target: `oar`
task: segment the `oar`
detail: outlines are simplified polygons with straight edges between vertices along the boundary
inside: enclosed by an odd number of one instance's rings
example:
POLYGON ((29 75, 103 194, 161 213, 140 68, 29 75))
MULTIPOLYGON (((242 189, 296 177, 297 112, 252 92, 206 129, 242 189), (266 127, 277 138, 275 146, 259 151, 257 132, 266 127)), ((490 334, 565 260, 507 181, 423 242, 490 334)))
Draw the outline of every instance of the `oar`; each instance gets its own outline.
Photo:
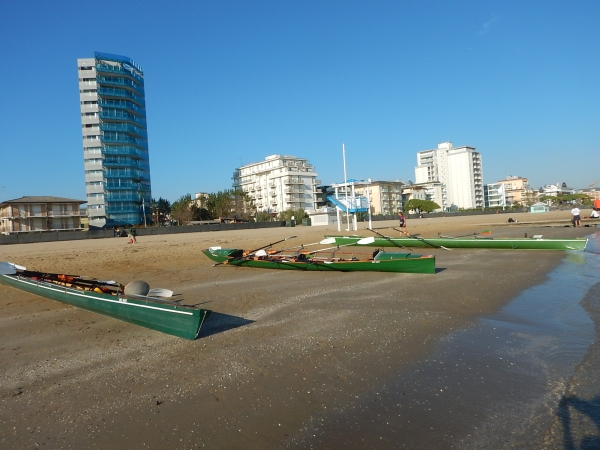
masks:
MULTIPOLYGON (((340 245, 323 249, 319 249, 311 252, 305 253, 309 255, 316 253, 328 251, 333 249, 336 251, 343 247, 350 246, 358 244, 363 245, 369 244, 374 242, 374 237, 369 237, 358 240, 356 243, 352 243, 340 245)), ((320 242, 323 244, 334 243, 336 238, 329 238, 320 242)))
MULTIPOLYGON (((246 259, 253 257, 258 250, 263 250, 273 246, 273 245, 298 237, 294 235, 273 243, 259 247, 246 253, 240 257, 227 259, 227 260, 214 264, 213 263, 213 267, 221 265, 228 264, 232 260, 240 261, 246 259)), ((260 256, 264 256, 262 253, 260 256)))
POLYGON ((295 246, 288 248, 275 251, 270 255, 272 255, 296 249, 300 249, 297 251, 300 251, 306 247, 321 244, 323 245, 335 243, 335 238, 328 238, 318 242, 307 244, 303 244, 296 246, 295 246))
POLYGON ((153 288, 148 292, 148 296, 153 296, 169 298, 173 295, 173 291, 167 289, 161 288, 153 288))
MULTIPOLYGON (((449 251, 453 251, 452 250, 448 248, 441 245, 437 245, 431 242, 427 241, 426 240, 415 235, 408 234, 408 237, 411 238, 416 239, 429 245, 435 248, 441 248, 449 251)), ((401 230, 397 230, 395 231, 399 231, 401 230)))
MULTIPOLYGON (((381 237, 387 240, 395 245, 400 248, 405 248, 411 251, 415 251, 413 249, 403 245, 399 244, 393 240, 388 237, 383 235, 379 233, 373 229, 369 228, 366 228, 381 237)), ((394 229, 396 228, 391 227, 394 229)))
POLYGON ((279 243, 286 241, 290 239, 296 238, 297 236, 293 235, 295 236, 290 236, 286 238, 276 242, 265 245, 248 252, 243 256, 248 256, 252 255, 259 250, 269 248, 279 243))
POLYGON ((444 238, 454 239, 464 237, 471 237, 471 236, 476 238, 478 235, 481 236, 492 234, 490 230, 485 230, 479 233, 471 233, 466 235, 454 236, 456 237, 449 236, 445 236, 438 233, 438 236, 444 238))

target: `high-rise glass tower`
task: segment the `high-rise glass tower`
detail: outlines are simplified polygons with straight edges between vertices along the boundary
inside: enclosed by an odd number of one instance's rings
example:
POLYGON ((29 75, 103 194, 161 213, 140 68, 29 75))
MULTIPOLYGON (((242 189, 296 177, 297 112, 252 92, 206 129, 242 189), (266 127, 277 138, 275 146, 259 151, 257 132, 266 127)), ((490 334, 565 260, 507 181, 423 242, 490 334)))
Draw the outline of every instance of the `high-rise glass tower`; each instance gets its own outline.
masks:
POLYGON ((128 57, 96 52, 95 57, 78 59, 78 69, 86 190, 90 228, 103 228, 133 224, 139 225, 150 222, 152 216, 150 211, 151 191, 143 70, 128 57))

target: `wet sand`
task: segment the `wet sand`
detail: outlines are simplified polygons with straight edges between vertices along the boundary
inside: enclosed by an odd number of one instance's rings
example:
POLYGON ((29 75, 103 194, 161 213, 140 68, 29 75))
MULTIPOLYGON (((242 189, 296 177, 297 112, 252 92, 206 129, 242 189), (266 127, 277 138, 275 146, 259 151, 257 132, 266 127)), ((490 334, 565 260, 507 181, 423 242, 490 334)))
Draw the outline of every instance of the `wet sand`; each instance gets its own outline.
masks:
MULTIPOLYGON (((141 278, 154 287, 171 288, 187 300, 213 310, 197 341, 187 341, 87 312, 0 285, 0 366, 3 374, 0 386, 0 445, 5 448, 104 448, 110 446, 140 448, 328 448, 311 439, 323 429, 335 425, 357 439, 344 439, 345 448, 398 448, 377 404, 385 398, 401 399, 385 408, 403 408, 402 393, 395 379, 427 358, 444 336, 474 324, 477 318, 493 314, 527 288, 542 282, 565 256, 565 252, 527 251, 415 249, 416 253, 436 254, 439 271, 434 275, 369 273, 319 273, 214 266, 199 251, 212 245, 252 248, 296 234, 289 244, 316 242, 338 230, 334 227, 299 227, 139 237, 137 245, 127 245, 127 238, 0 246, 0 260, 12 261, 33 269, 95 276, 124 283, 141 278), (370 443, 359 440, 355 423, 344 426, 344 419, 367 404, 373 413, 367 413, 361 427, 370 429, 370 443), (376 430, 385 430, 386 440, 371 442, 376 430)), ((424 236, 464 234, 490 228, 496 237, 542 234, 546 237, 587 236, 593 229, 563 227, 570 214, 564 211, 544 214, 512 214, 520 223, 508 226, 504 215, 408 220, 409 231, 424 236)), ((427 431, 427 417, 418 425, 423 427, 423 448, 446 448, 447 439, 435 439, 449 430, 427 431)), ((436 422, 442 421, 446 410, 431 412, 436 422)), ((370 235, 361 222, 361 235, 370 235)), ((374 222, 374 227, 397 224, 374 222)), ((394 236, 393 230, 380 230, 394 236)))

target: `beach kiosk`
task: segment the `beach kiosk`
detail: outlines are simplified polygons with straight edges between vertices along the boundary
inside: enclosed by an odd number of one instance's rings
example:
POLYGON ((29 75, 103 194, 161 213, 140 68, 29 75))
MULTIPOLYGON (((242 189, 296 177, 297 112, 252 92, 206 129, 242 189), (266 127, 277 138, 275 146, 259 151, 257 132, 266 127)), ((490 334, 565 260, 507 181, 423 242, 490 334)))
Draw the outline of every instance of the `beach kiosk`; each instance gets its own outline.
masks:
POLYGON ((549 212, 549 207, 546 203, 540 202, 539 202, 530 206, 530 213, 538 213, 549 212))

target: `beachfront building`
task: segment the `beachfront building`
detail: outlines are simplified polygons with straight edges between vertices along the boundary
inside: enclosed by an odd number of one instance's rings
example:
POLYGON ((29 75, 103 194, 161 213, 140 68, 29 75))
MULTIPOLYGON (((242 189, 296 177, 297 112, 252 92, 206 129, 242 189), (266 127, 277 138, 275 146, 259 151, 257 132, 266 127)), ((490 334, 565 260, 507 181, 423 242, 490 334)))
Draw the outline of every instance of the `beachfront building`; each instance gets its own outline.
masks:
POLYGON ((508 205, 507 196, 505 189, 505 185, 501 183, 494 183, 492 184, 488 184, 484 186, 484 193, 485 207, 490 208, 500 208, 504 209, 508 205))
POLYGON ((446 199, 436 197, 430 199, 447 209, 455 209, 460 208, 467 209, 484 207, 484 198, 481 154, 473 147, 465 146, 454 148, 451 142, 439 143, 437 148, 423 151, 417 153, 417 165, 415 169, 415 184, 420 184, 436 182, 444 185, 443 189, 431 191, 442 193, 445 189, 446 199))
POLYGON ((82 213, 79 206, 86 201, 73 199, 49 196, 26 196, 17 199, 0 202, 0 234, 7 234, 48 231, 80 230, 82 213))
POLYGON ((236 169, 233 175, 233 189, 241 189, 249 195, 258 211, 274 214, 288 210, 314 210, 316 202, 316 187, 321 184, 314 167, 306 159, 293 156, 275 154, 266 157, 264 161, 248 164, 236 169))
POLYGON ((370 192, 370 200, 371 214, 377 214, 388 215, 397 214, 397 212, 403 210, 403 204, 402 189, 405 184, 398 179, 397 181, 383 181, 355 182, 355 195, 361 197, 367 197, 368 191, 370 192))
POLYGON ((575 189, 568 187, 564 181, 563 183, 549 184, 545 185, 544 187, 540 189, 540 194, 544 196, 553 196, 555 197, 559 195, 571 194, 575 194, 575 189))
POLYGON ((128 57, 95 52, 94 58, 78 59, 78 70, 86 191, 90 228, 101 228, 134 224, 139 225, 151 221, 151 189, 145 102, 144 75, 142 69, 128 57))
POLYGON ((521 204, 531 204, 537 201, 537 193, 532 189, 531 189, 528 183, 528 179, 523 177, 509 175, 503 180, 499 180, 497 183, 504 185, 505 192, 508 206, 516 203, 521 204))
POLYGON ((586 188, 578 190, 577 191, 578 194, 584 194, 586 195, 592 200, 600 199, 600 188, 589 187, 591 188, 586 188))

